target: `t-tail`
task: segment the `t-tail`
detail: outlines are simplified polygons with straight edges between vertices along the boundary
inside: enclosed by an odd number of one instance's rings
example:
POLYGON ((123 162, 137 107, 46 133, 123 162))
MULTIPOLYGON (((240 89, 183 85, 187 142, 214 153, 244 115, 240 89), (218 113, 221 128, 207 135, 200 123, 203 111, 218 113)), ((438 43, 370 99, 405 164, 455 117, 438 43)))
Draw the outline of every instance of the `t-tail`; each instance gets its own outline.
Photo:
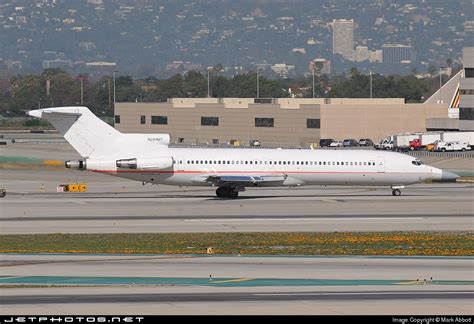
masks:
MULTIPOLYGON (((39 118, 43 118, 49 121, 71 145, 84 159, 98 159, 102 160, 121 159, 132 159, 144 154, 143 152, 150 152, 147 154, 162 154, 167 151, 170 140, 169 134, 123 134, 96 116, 86 107, 55 107, 29 111, 28 115, 39 118)), ((81 169, 80 164, 81 161, 70 161, 70 166, 76 168, 76 165, 72 162, 76 162, 78 168, 81 169)))
POLYGON ((61 134, 83 158, 87 158, 107 154, 117 140, 122 134, 118 131, 97 117, 86 107, 59 107, 57 108, 47 108, 30 111, 27 113, 31 116, 48 120, 61 134))

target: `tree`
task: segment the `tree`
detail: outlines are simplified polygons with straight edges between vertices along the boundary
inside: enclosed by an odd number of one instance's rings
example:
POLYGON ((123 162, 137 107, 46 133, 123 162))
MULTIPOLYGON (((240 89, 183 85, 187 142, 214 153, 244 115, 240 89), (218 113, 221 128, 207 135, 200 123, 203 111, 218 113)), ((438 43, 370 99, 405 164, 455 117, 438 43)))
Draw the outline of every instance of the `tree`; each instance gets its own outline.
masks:
POLYGON ((183 91, 186 97, 207 97, 207 80, 202 73, 193 70, 186 73, 184 78, 183 91))

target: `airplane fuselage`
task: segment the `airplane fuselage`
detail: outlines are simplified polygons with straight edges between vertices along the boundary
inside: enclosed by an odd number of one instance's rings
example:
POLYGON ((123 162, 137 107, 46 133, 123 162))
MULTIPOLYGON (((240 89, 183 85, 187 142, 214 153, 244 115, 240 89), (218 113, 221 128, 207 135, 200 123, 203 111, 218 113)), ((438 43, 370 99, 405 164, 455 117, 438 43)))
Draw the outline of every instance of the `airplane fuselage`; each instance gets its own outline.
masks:
POLYGON ((234 198, 247 187, 266 187, 320 185, 391 185, 393 195, 401 195, 400 189, 405 185, 431 180, 453 181, 459 176, 424 164, 420 160, 404 154, 371 150, 324 150, 272 149, 233 149, 169 148, 170 136, 167 134, 123 134, 98 118, 86 107, 59 107, 34 110, 29 112, 30 116, 48 119, 84 159, 79 161, 66 161, 66 167, 94 171, 148 183, 184 186, 215 186, 217 197, 234 198))
POLYGON ((210 186, 207 182, 199 181, 202 176, 214 175, 219 176, 240 176, 259 177, 264 175, 271 176, 283 175, 284 181, 250 183, 245 186, 292 186, 315 185, 407 185, 441 177, 441 170, 433 167, 421 164, 418 160, 408 155, 392 152, 365 150, 309 150, 287 149, 223 149, 169 148, 164 152, 160 152, 157 156, 171 156, 173 160, 173 166, 162 170, 150 169, 129 169, 117 168, 112 161, 109 165, 96 168, 88 162, 88 169, 99 172, 148 183, 187 186, 210 186))

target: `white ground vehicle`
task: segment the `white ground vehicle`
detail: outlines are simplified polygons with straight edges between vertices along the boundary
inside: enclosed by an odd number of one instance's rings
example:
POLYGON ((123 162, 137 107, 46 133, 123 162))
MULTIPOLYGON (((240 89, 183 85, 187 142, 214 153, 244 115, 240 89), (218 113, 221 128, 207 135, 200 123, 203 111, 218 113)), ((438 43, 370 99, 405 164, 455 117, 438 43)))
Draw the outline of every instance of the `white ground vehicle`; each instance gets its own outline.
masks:
POLYGON ((474 132, 465 132, 461 131, 459 132, 443 132, 441 135, 441 141, 446 142, 456 142, 467 143, 470 147, 474 146, 474 132))
POLYGON ((400 134, 395 136, 393 146, 394 144, 394 148, 401 151, 405 151, 409 149, 410 147, 410 142, 416 139, 420 139, 418 134, 400 134))
POLYGON ((336 140, 332 142, 329 146, 330 147, 342 147, 343 145, 342 141, 341 141, 336 140))
POLYGON ((394 146, 393 141, 394 140, 388 139, 384 139, 379 143, 378 143, 373 146, 377 149, 392 150, 394 146))
POLYGON ((455 142, 449 142, 437 141, 435 144, 435 151, 440 151, 444 152, 449 151, 462 151, 471 150, 471 148, 467 143, 455 142))
POLYGON ((423 147, 426 147, 428 144, 432 144, 436 142, 437 141, 441 140, 441 133, 423 133, 425 134, 421 134, 419 138, 421 143, 422 148, 423 147))

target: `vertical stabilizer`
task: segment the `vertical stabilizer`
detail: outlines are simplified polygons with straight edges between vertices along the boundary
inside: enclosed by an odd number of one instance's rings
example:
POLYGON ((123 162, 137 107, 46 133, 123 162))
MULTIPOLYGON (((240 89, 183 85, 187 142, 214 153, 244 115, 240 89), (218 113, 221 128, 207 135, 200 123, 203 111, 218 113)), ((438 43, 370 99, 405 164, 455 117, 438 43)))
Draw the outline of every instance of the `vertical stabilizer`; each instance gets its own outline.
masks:
POLYGON ((120 139, 121 133, 97 117, 86 107, 58 107, 56 108, 48 108, 29 111, 28 115, 39 118, 43 118, 49 121, 64 137, 82 157, 87 158, 93 156, 97 157, 109 153, 113 148, 113 143, 120 139))

